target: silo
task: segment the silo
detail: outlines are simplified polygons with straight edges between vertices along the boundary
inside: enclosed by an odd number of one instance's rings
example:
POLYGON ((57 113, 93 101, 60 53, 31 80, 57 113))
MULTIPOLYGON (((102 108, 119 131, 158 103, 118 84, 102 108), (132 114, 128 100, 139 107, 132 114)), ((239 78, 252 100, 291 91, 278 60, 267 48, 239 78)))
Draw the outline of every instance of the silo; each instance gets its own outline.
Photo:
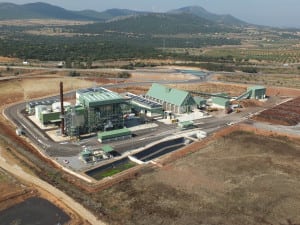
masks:
MULTIPOLYGON (((55 112, 61 112, 61 102, 56 102, 52 104, 52 111, 55 112)), ((63 102, 63 104, 64 108, 71 105, 71 103, 69 102, 63 102)))

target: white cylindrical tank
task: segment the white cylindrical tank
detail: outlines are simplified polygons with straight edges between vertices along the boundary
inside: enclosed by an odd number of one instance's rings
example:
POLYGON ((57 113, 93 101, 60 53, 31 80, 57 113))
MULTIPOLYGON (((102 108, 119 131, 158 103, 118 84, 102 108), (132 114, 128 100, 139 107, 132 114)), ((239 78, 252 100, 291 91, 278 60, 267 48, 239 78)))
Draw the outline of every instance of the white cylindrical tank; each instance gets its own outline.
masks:
MULTIPOLYGON (((52 111, 55 112, 60 112, 61 110, 61 102, 56 102, 52 104, 52 111)), ((64 102, 64 107, 69 106, 72 104, 68 102, 64 102)))
POLYGON ((39 105, 35 106, 35 115, 38 120, 39 118, 39 117, 42 112, 46 112, 48 107, 45 105, 39 105))

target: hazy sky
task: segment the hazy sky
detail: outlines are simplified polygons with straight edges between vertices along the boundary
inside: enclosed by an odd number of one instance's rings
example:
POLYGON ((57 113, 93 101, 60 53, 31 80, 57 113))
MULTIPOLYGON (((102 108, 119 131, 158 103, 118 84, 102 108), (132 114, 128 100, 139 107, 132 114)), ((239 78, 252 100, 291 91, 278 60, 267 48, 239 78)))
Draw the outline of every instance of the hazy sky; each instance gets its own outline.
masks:
POLYGON ((139 10, 163 12, 181 7, 193 5, 201 6, 211 12, 221 14, 229 14, 251 23, 276 26, 293 26, 300 27, 300 0, 35 0, 13 0, 1 1, 0 2, 10 2, 18 4, 41 1, 66 8, 72 10, 91 9, 101 11, 111 8, 122 8, 139 10))

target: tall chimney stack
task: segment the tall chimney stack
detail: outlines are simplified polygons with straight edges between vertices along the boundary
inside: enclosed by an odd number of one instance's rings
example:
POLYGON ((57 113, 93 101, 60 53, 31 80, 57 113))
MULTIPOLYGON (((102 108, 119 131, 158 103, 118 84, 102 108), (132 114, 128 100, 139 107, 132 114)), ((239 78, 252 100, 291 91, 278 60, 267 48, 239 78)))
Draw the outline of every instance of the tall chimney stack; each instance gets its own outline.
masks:
POLYGON ((61 111, 61 117, 60 115, 61 119, 61 135, 64 135, 65 134, 64 123, 64 106, 63 91, 63 82, 60 82, 60 95, 61 111))

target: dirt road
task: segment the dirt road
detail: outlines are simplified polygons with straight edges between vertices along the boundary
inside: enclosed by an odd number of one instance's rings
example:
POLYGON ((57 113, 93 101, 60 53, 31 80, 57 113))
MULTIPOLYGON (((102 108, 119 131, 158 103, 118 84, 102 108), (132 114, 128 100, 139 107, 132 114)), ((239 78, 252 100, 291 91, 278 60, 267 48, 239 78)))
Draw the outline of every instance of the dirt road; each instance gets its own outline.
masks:
POLYGON ((0 167, 17 177, 19 179, 23 180, 27 183, 29 183, 40 188, 44 191, 47 192, 52 195, 68 207, 75 212, 81 217, 88 222, 93 225, 104 225, 105 223, 99 220, 89 211, 82 206, 67 195, 61 191, 44 181, 26 172, 20 167, 17 165, 12 163, 8 163, 5 159, 2 154, 2 150, 3 152, 4 150, 0 145, 0 167))

